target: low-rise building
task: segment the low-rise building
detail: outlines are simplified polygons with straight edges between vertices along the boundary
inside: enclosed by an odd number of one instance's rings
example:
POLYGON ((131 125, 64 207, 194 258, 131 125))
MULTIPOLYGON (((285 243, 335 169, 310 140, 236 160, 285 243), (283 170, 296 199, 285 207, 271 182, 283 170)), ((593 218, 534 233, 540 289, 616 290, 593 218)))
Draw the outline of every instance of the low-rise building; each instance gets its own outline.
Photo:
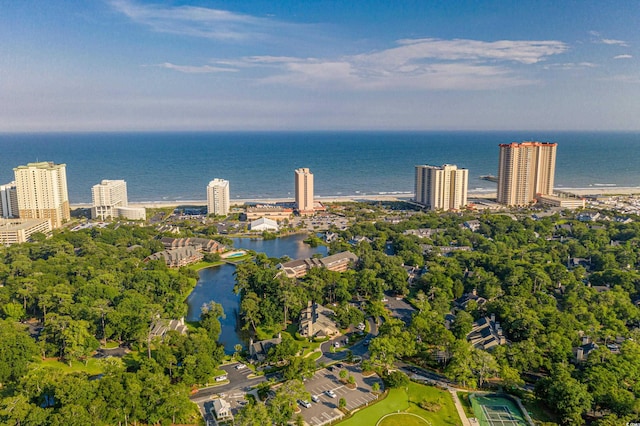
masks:
POLYGON ((315 337, 324 337, 336 335, 339 331, 335 323, 332 319, 335 313, 331 310, 317 303, 309 301, 306 309, 303 309, 300 315, 299 333, 301 336, 310 338, 315 337))
POLYGON ((146 209, 143 207, 138 207, 125 206, 121 207, 117 207, 114 209, 116 218, 118 217, 130 220, 146 220, 146 209))
POLYGON ((147 257, 144 261, 155 260, 163 260, 169 268, 178 268, 202 260, 203 255, 193 247, 182 247, 163 251, 155 253, 147 257))
POLYGON ((277 232, 279 231, 279 227, 276 221, 268 218, 263 217, 258 219, 251 222, 249 227, 251 231, 272 231, 277 232))
POLYGON ((212 407, 213 414, 215 415, 216 420, 221 421, 232 420, 233 417, 230 404, 225 400, 221 398, 213 400, 212 407))
POLYGON ((496 347, 507 343, 501 327, 499 323, 495 321, 495 316, 493 313, 490 318, 484 317, 473 323, 472 331, 467 335, 467 339, 475 348, 483 350, 491 350, 496 347))
POLYGON ((296 278, 302 277, 307 274, 309 270, 315 267, 320 267, 328 269, 332 271, 341 272, 345 271, 358 260, 357 256, 351 252, 345 251, 321 259, 315 258, 298 259, 280 264, 279 268, 283 270, 286 275, 291 278, 295 277, 296 278))
POLYGON ((246 217, 248 221, 252 221, 261 218, 266 218, 277 221, 291 218, 293 214, 293 209, 274 205, 257 205, 255 206, 247 207, 246 212, 246 217))
POLYGON ((174 249, 184 247, 192 247, 199 251, 202 251, 208 253, 221 253, 225 250, 225 246, 224 246, 215 240, 203 238, 178 238, 164 237, 160 240, 166 249, 174 249))
POLYGON ((260 363, 264 361, 270 349, 275 346, 281 343, 282 339, 280 334, 275 338, 258 341, 254 342, 251 338, 248 347, 249 352, 249 356, 252 361, 260 363))
POLYGON ((160 319, 156 320, 152 325, 152 328, 150 332, 150 338, 158 337, 162 338, 170 331, 175 331, 183 335, 187 335, 187 327, 184 322, 184 317, 179 320, 173 319, 174 320, 160 319))
POLYGON ((553 195, 544 195, 540 194, 536 197, 539 203, 545 206, 555 207, 559 207, 565 209, 572 209, 585 208, 586 202, 585 198, 561 197, 553 195))
POLYGON ((23 243, 31 241, 31 236, 36 233, 42 233, 46 235, 50 235, 52 228, 50 219, 0 219, 0 244, 6 246, 19 243, 23 243))

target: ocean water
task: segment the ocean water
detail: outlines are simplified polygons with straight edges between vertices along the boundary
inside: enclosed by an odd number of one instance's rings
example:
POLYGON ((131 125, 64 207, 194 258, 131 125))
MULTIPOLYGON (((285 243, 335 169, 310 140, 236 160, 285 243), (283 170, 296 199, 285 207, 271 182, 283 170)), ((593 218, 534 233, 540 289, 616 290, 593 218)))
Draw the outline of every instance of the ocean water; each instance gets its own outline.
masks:
POLYGON ((385 194, 409 194, 413 192, 414 166, 418 164, 440 165, 450 163, 469 169, 469 191, 495 191, 495 184, 478 179, 482 175, 497 174, 498 144, 534 140, 558 143, 555 187, 640 186, 640 133, 586 132, 266 132, 262 133, 166 133, 0 134, 0 184, 13 180, 13 167, 36 161, 52 161, 66 164, 70 203, 86 203, 91 201, 91 187, 104 179, 123 179, 127 181, 129 201, 173 201, 206 199, 206 184, 215 177, 230 180, 231 198, 281 198, 294 196, 293 170, 300 167, 309 167, 314 174, 316 196, 322 197, 385 194))

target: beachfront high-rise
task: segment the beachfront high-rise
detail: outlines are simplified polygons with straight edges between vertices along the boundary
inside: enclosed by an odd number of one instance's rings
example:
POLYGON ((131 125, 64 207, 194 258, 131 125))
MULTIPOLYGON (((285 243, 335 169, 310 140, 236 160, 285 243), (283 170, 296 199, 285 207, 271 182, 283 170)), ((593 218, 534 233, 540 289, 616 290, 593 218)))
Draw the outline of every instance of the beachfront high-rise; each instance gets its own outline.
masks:
POLYGON ((297 210, 301 213, 314 213, 314 179, 313 175, 308 168, 300 168, 295 170, 294 176, 295 180, 295 205, 297 210))
POLYGON ((17 189, 15 181, 4 185, 0 185, 0 217, 5 218, 14 218, 18 217, 17 189))
POLYGON ((537 142, 527 142, 515 143, 500 144, 499 166, 498 171, 497 201, 508 206, 526 206, 535 201, 537 195, 551 195, 553 191, 557 143, 537 142))
POLYGON ((125 207, 128 205, 127 192, 127 186, 125 180, 102 180, 100 184, 97 184, 92 187, 92 204, 91 215, 93 219, 99 219, 104 220, 108 218, 114 218, 119 216, 117 210, 118 207, 125 207))
POLYGON ((207 204, 208 214, 221 215, 228 216, 230 204, 229 185, 229 181, 217 178, 211 181, 210 181, 207 187, 207 204))
POLYGON ((458 169, 456 165, 446 164, 442 166, 419 165, 415 166, 415 201, 431 210, 457 210, 466 206, 467 202, 468 178, 468 169, 458 169))
POLYGON ((14 168, 15 179, 17 192, 18 212, 19 217, 23 219, 50 219, 52 228, 57 228, 70 219, 70 212, 66 176, 66 165, 49 162, 36 162, 14 168))

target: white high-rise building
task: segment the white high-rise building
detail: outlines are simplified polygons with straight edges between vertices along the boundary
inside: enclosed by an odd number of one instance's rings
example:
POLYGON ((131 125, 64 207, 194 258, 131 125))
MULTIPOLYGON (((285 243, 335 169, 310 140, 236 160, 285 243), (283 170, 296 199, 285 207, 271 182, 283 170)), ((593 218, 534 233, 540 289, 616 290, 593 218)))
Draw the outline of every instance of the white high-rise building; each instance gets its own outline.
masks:
POLYGON ((225 216, 229 214, 230 202, 229 181, 217 178, 211 181, 210 181, 207 187, 207 206, 208 214, 221 215, 225 216))
POLYGON ((97 184, 92 187, 92 204, 91 215, 93 219, 99 219, 104 220, 108 218, 115 218, 119 216, 117 210, 118 207, 125 207, 128 205, 127 192, 127 186, 125 180, 102 180, 100 184, 97 184))
POLYGON ((296 207, 300 213, 314 213, 314 177, 308 168, 300 168, 295 170, 295 203, 296 207))
POLYGON ((17 194, 17 190, 15 181, 4 185, 0 185, 0 217, 5 218, 17 218, 19 213, 18 209, 17 194))
POLYGON ((17 166, 14 170, 17 193, 18 211, 19 217, 23 219, 50 219, 52 228, 61 227, 64 222, 70 220, 70 212, 66 176, 66 165, 49 162, 40 162, 36 163, 29 163, 25 166, 17 166))
POLYGON ((459 169, 454 165, 446 164, 440 167, 436 166, 422 165, 415 166, 415 201, 423 205, 432 210, 457 210, 463 208, 467 203, 468 177, 468 169, 459 169))

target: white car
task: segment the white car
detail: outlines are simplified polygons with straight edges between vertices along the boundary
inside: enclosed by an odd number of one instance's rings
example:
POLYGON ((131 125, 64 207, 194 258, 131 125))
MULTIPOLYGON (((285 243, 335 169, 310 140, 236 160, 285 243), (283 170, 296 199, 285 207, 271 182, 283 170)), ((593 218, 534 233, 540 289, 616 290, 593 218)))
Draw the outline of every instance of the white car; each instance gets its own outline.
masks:
POLYGON ((235 367, 236 370, 241 370, 246 368, 246 365, 244 364, 237 364, 235 367))
POLYGON ((334 342, 333 345, 335 348, 339 348, 340 347, 340 343, 338 342, 334 342))
POLYGON ((330 397, 332 398, 336 398, 336 395, 334 391, 332 390, 328 390, 324 392, 326 393, 325 394, 330 397))
POLYGON ((310 408, 311 407, 311 403, 305 400, 300 400, 300 398, 297 402, 302 406, 306 408, 310 408))
POLYGON ((223 375, 215 377, 215 381, 218 382, 226 381, 227 380, 227 376, 226 375, 223 375))

